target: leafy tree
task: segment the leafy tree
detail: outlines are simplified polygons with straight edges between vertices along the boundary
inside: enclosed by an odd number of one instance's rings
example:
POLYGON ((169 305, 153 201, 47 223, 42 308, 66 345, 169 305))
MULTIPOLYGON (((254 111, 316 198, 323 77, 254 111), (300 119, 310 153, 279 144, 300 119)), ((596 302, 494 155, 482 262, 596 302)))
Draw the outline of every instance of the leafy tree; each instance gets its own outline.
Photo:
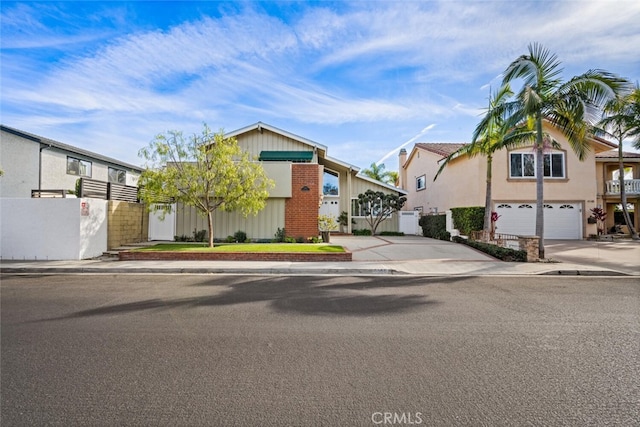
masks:
POLYGON ((362 170, 361 173, 366 176, 372 179, 385 183, 393 185, 397 182, 398 176, 398 172, 392 171, 385 171, 386 167, 383 163, 379 165, 375 163, 371 163, 370 167, 362 170))
POLYGON ((146 169, 141 175, 139 184, 142 188, 141 198, 147 205, 156 209, 169 210, 171 205, 167 204, 167 200, 173 200, 195 208, 202 215, 208 218, 209 246, 213 247, 213 212, 219 209, 226 211, 238 211, 244 215, 256 214, 263 209, 269 195, 268 189, 273 187, 273 181, 267 178, 261 165, 257 162, 251 160, 248 153, 242 152, 235 138, 225 138, 222 130, 214 134, 205 124, 201 134, 196 134, 186 139, 180 131, 172 131, 159 135, 146 147, 139 151, 139 156, 146 160, 146 169))
POLYGON ((375 234, 378 226, 393 213, 400 210, 404 205, 406 201, 406 197, 395 194, 389 194, 369 189, 364 193, 359 194, 357 201, 360 207, 360 212, 365 218, 370 227, 372 235, 375 234))
POLYGON ((481 154, 487 158, 484 221, 483 229, 485 238, 490 235, 492 223, 491 219, 492 185, 492 158, 497 151, 530 142, 535 138, 533 132, 525 127, 519 128, 515 133, 505 125, 505 120, 501 115, 496 113, 502 105, 506 103, 513 94, 509 85, 505 85, 490 97, 489 106, 483 120, 478 125, 474 133, 472 142, 461 147, 445 158, 433 180, 435 181, 447 165, 453 160, 461 156, 467 156, 471 158, 481 154))
POLYGON ((624 220, 630 231, 631 235, 634 240, 639 240, 640 238, 630 219, 629 213, 627 207, 627 198, 624 183, 623 141, 627 138, 636 136, 636 146, 640 149, 640 85, 631 91, 618 94, 618 96, 607 103, 604 108, 602 120, 597 125, 596 132, 614 138, 618 143, 618 153, 619 175, 620 194, 624 220))
POLYGON ((543 153, 545 147, 542 126, 543 120, 547 120, 564 134, 579 159, 582 161, 590 148, 586 138, 596 120, 601 107, 626 86, 626 81, 608 72, 601 70, 590 70, 565 82, 560 79, 562 69, 556 56, 539 44, 535 43, 528 47, 528 53, 519 57, 508 66, 503 74, 503 86, 517 79, 523 79, 523 84, 514 101, 506 103, 500 108, 505 114, 507 126, 514 127, 532 119, 536 133, 535 150, 536 174, 536 233, 539 237, 539 257, 544 259, 544 223, 543 206, 544 202, 543 153))

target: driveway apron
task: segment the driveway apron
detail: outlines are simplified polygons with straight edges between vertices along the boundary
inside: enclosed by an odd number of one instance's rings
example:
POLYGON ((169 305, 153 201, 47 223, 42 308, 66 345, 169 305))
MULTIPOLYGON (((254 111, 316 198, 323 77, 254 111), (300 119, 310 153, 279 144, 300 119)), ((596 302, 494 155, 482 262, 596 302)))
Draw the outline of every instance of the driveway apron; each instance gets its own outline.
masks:
POLYGON ((465 245, 417 236, 331 236, 331 242, 346 247, 353 255, 353 261, 396 261, 419 260, 466 261, 496 261, 493 257, 487 255, 465 245))

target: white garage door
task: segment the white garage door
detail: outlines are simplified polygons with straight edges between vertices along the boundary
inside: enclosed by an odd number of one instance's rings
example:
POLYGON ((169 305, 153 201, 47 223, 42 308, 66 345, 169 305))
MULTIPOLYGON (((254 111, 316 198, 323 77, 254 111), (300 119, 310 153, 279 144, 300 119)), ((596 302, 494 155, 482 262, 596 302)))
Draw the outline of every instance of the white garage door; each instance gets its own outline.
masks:
MULTIPOLYGON (((544 205, 544 239, 582 239, 582 222, 581 205, 573 203, 549 203, 544 205)), ((535 235, 535 203, 501 203, 496 208, 496 212, 501 216, 496 224, 498 233, 521 235, 535 235)))

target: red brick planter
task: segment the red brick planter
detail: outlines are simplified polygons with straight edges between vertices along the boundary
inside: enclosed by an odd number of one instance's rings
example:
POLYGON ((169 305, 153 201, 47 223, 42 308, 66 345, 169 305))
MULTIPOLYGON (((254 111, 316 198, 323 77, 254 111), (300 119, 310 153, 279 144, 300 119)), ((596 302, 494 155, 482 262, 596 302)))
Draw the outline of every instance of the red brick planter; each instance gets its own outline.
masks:
POLYGON ((146 251, 123 251, 118 253, 120 261, 142 260, 179 261, 280 261, 303 262, 345 262, 352 261, 352 253, 348 251, 332 253, 285 253, 281 252, 269 253, 223 252, 219 253, 207 252, 176 252, 164 251, 160 252, 146 251))

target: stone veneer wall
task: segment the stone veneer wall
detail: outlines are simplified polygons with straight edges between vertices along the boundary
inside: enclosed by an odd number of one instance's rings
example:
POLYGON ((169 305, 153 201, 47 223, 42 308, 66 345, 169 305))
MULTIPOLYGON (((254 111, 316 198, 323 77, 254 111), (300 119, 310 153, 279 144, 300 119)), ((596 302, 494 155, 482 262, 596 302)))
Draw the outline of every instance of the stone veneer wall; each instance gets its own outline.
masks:
POLYGON ((539 261, 539 238, 534 236, 520 237, 518 239, 520 250, 523 250, 527 252, 527 262, 535 262, 539 261))
POLYGON ((107 213, 108 229, 107 248, 112 249, 130 243, 148 241, 149 216, 144 204, 119 201, 109 201, 107 213))
POLYGON ((314 236, 318 236, 318 216, 321 190, 320 185, 320 165, 309 163, 292 163, 292 196, 285 201, 285 227, 286 235, 290 237, 301 237, 306 238, 314 236))

